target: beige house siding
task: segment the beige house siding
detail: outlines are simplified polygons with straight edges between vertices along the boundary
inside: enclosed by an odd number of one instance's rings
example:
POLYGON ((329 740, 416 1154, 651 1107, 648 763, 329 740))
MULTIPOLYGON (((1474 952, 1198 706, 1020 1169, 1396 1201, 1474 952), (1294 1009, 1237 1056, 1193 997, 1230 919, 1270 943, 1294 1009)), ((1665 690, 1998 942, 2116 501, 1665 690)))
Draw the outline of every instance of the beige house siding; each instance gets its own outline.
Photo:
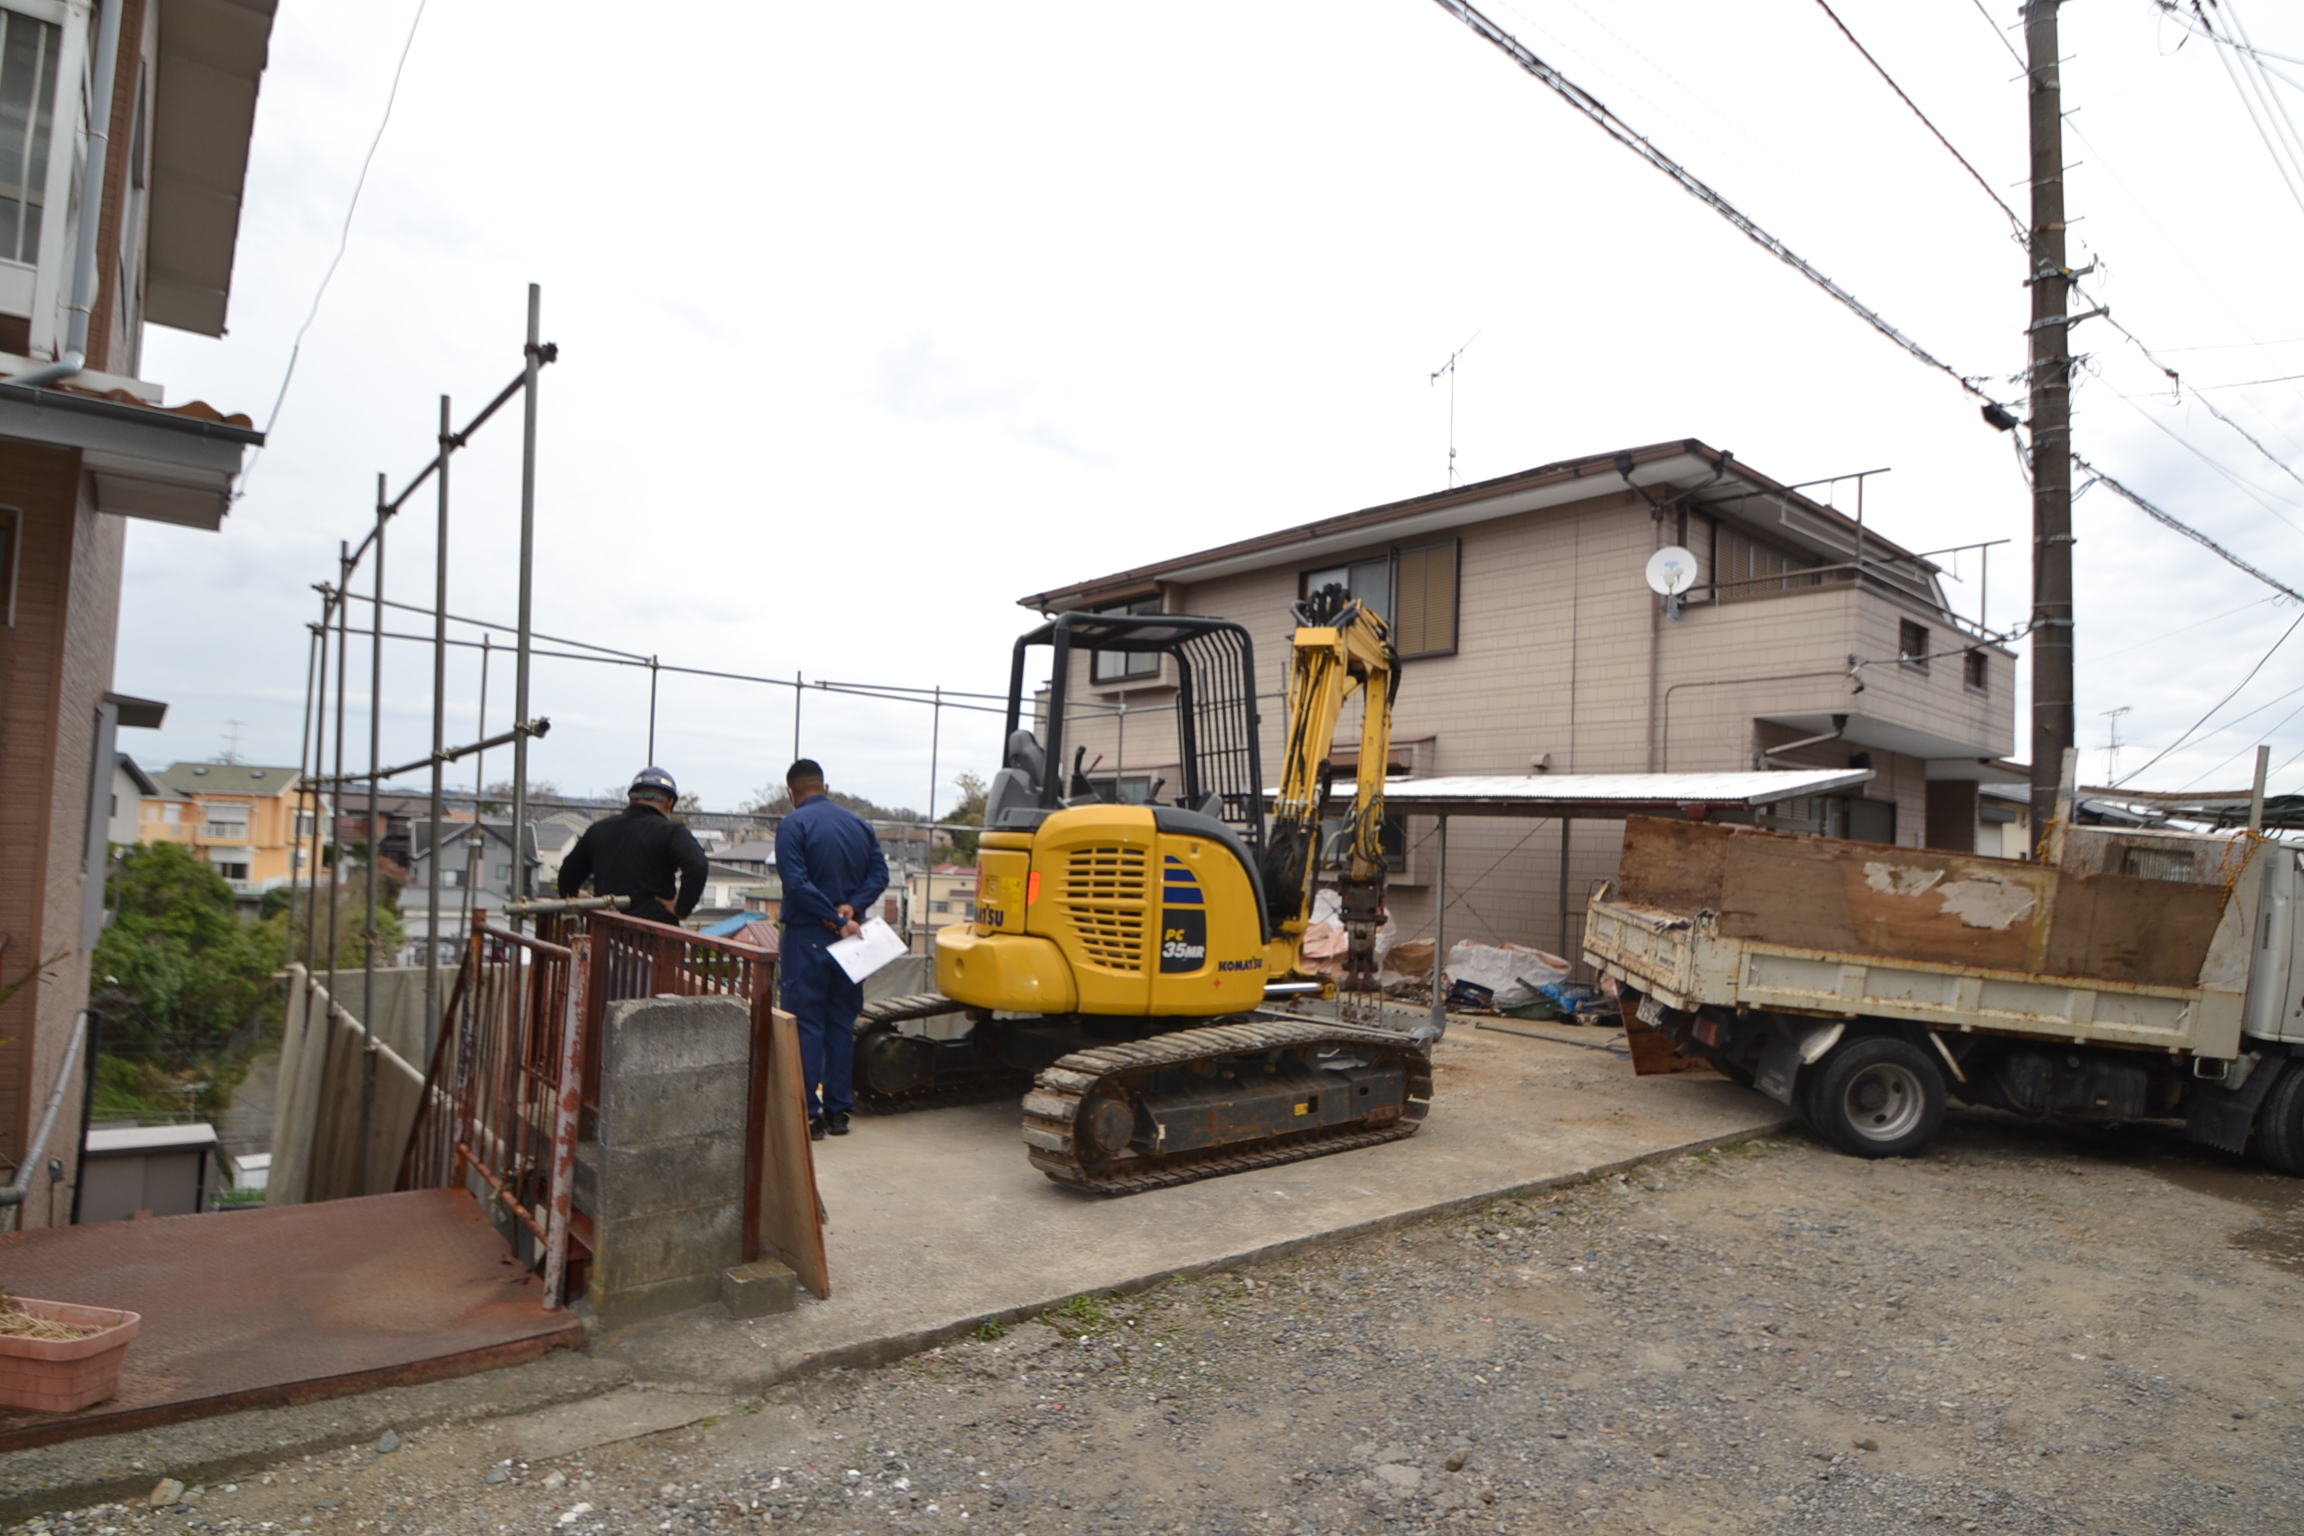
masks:
MULTIPOLYGON (((1618 493, 1461 527, 1456 650, 1404 662, 1393 726, 1395 755, 1419 775, 1745 770, 1766 765, 1761 750, 1814 732, 1762 723, 1764 717, 1863 715, 2002 755, 2012 749, 2014 662, 2006 650, 1987 649, 1988 687, 1981 694, 1966 686, 1960 633, 1943 617, 1869 587, 1828 583, 1717 602, 1701 592, 1673 619, 1645 584, 1644 567, 1654 550, 1683 536, 1677 516, 1656 520, 1633 492, 1618 493), (1899 620, 1927 622, 1932 660, 1925 671, 1898 663, 1899 620), (1849 681, 1849 656, 1861 658, 1859 693, 1849 681)), ((1616 873, 1622 823, 1580 822, 1569 834, 1564 907, 1559 824, 1456 819, 1448 831, 1449 933, 1576 949, 1582 905, 1593 886, 1616 873)), ((1229 616, 1250 630, 1256 656, 1264 781, 1278 783, 1293 603, 1304 567, 1348 563, 1349 550, 1160 590, 1168 611, 1229 616)), ((1168 797, 1178 786, 1173 678, 1097 685, 1088 656, 1076 656, 1068 683, 1068 749, 1085 744, 1093 776, 1166 776, 1168 797)), ((1853 752, 1866 752, 1877 777, 1867 796, 1895 802, 1897 842, 1917 847, 1926 829, 1926 761, 1902 753, 1830 743, 1779 759, 1782 766, 1847 767, 1853 752)), ((1394 875, 1389 906, 1407 936, 1431 933, 1436 852, 1432 818, 1410 818, 1408 867, 1394 875)), ((1702 564, 1710 561, 1709 518, 1690 516, 1686 536, 1702 564)), ((1348 704, 1339 743, 1358 740, 1358 707, 1348 704)))

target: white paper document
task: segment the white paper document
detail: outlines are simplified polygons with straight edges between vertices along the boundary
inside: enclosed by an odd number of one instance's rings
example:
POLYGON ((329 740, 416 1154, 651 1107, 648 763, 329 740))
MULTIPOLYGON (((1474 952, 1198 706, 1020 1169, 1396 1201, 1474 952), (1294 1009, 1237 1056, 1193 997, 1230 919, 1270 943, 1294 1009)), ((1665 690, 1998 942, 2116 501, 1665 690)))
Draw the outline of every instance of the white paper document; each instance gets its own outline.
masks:
POLYGON ((904 942, 884 920, 875 917, 863 925, 858 935, 837 941, 827 947, 827 951, 837 962, 850 979, 859 983, 906 952, 904 942))

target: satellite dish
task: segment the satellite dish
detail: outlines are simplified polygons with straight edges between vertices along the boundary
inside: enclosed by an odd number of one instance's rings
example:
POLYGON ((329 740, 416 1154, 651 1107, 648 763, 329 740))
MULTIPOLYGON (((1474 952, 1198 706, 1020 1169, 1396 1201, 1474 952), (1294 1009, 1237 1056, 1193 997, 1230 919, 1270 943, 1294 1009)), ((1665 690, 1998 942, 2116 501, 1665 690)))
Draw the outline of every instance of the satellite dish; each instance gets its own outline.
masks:
POLYGON ((1656 551, 1647 563, 1645 573, 1646 584, 1659 595, 1676 597, 1688 591, 1695 583, 1699 574, 1697 558, 1689 549, 1677 546, 1668 546, 1656 551))

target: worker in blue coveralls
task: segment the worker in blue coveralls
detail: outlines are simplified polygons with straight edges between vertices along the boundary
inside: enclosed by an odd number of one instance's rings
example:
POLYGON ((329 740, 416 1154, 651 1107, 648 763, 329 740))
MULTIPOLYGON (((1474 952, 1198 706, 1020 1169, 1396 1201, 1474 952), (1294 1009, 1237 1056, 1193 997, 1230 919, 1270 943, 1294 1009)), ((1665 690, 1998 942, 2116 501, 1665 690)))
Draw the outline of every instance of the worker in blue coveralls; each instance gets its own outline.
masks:
POLYGON ((861 918, 881 896, 889 880, 886 860, 870 825, 828 797, 822 767, 805 757, 793 763, 786 776, 793 809, 778 823, 775 858, 782 888, 780 982, 784 1009, 796 1016, 813 1140, 848 1134, 852 1110, 853 1028, 862 1004, 862 989, 826 951, 834 941, 860 933, 861 918))

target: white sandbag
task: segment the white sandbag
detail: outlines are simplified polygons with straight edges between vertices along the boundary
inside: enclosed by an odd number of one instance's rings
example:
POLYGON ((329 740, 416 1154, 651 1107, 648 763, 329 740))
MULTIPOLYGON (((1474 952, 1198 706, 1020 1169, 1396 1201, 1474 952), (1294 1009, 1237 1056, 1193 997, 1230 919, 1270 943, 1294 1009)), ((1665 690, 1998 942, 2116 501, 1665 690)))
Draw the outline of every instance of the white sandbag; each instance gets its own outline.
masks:
POLYGON ((1540 987, 1565 979, 1569 973, 1568 961, 1539 949, 1511 944, 1491 945, 1463 939, 1450 947, 1444 969, 1452 981, 1469 981, 1488 989, 1496 1008, 1513 1008, 1535 1001, 1540 987))

